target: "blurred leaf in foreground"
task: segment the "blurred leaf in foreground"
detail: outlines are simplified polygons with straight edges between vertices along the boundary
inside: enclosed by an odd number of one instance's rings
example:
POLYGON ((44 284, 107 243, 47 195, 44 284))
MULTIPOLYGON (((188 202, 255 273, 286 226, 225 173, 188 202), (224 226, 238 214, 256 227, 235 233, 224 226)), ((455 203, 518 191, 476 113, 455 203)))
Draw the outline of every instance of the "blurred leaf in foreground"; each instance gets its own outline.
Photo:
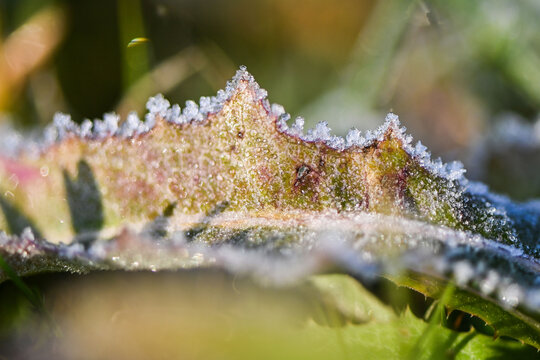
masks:
POLYGON ((47 289, 48 310, 57 321, 63 335, 55 338, 42 327, 36 326, 40 319, 30 319, 21 326, 32 338, 41 339, 39 347, 15 347, 24 343, 27 339, 14 337, 15 348, 4 350, 28 357, 40 357, 92 359, 96 358, 116 359, 120 358, 141 359, 153 358, 256 359, 290 358, 295 359, 338 359, 361 358, 392 359, 423 359, 444 358, 467 359, 512 357, 523 359, 534 359, 537 354, 536 350, 507 339, 496 339, 473 330, 465 332, 455 332, 437 323, 429 324, 414 316, 408 308, 398 315, 388 306, 381 302, 352 278, 341 275, 317 276, 309 280, 318 291, 308 290, 304 284, 282 289, 262 288, 251 282, 214 272, 197 272, 179 274, 136 274, 97 274, 83 278, 62 281, 47 289), (334 322, 340 311, 349 311, 368 315, 363 322, 334 322), (324 296, 338 300, 340 305, 321 301, 324 296), (322 316, 328 320, 323 323, 313 320, 322 316))

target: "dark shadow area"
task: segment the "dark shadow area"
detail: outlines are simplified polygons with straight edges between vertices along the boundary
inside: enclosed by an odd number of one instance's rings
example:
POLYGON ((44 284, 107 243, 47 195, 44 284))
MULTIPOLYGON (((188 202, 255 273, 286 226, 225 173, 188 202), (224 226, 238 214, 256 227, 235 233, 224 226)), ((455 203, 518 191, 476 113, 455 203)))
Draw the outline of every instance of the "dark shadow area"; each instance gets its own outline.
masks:
POLYGON ((161 215, 158 216, 153 220, 149 223, 145 225, 144 229, 142 230, 142 234, 147 236, 153 239, 160 239, 166 237, 168 234, 167 228, 169 223, 169 219, 172 215, 177 204, 177 202, 174 202, 167 205, 163 211, 161 215))
POLYGON ((529 359, 538 358, 538 353, 535 349, 530 346, 524 346, 520 348, 514 349, 510 349, 503 345, 495 344, 491 347, 497 350, 498 354, 487 358, 489 360, 497 360, 520 359, 529 359))
POLYGON ((433 303, 433 299, 425 296, 417 291, 404 287, 397 286, 397 285, 383 277, 377 277, 375 281, 366 281, 359 277, 355 277, 364 287, 372 293, 382 302, 392 307, 396 314, 399 314, 403 312, 408 308, 417 318, 423 318, 433 303))
POLYGON ((98 185, 91 169, 86 161, 82 160, 77 164, 78 171, 77 178, 72 179, 65 169, 63 172, 64 181, 73 229, 77 235, 76 240, 82 243, 87 247, 96 240, 98 233, 102 228, 104 223, 104 218, 102 200, 98 185))
POLYGON ((201 233, 208 228, 210 221, 215 217, 222 213, 229 205, 228 201, 224 201, 217 204, 213 209, 209 211, 206 215, 200 222, 184 232, 184 235, 188 242, 190 241, 194 241, 197 236, 201 233))
POLYGON ((14 205, 4 198, 0 196, 0 208, 3 213, 7 223, 8 229, 4 229, 8 232, 15 235, 20 235, 23 231, 27 227, 31 228, 36 238, 42 238, 41 234, 33 222, 27 217, 14 205))

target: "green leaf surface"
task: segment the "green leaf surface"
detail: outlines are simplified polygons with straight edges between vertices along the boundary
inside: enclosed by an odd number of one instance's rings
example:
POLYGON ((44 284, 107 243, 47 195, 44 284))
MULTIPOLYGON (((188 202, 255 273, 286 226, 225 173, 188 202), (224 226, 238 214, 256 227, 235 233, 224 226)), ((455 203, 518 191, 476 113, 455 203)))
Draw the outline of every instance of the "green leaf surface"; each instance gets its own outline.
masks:
MULTIPOLYGON (((532 316, 521 309, 504 308, 497 304, 468 289, 458 289, 454 290, 452 296, 446 299, 445 306, 451 309, 456 309, 478 317, 494 328, 496 337, 503 336, 507 336, 516 339, 540 349, 540 322, 536 316, 532 316)), ((398 285, 408 287, 417 291, 427 296, 438 299, 442 295, 447 283, 438 279, 418 274, 410 273, 405 276, 396 277, 390 276, 387 277, 398 285)))
MULTIPOLYGON (((347 276, 334 274, 314 276, 311 281, 324 296, 333 300, 334 310, 343 313, 352 314, 360 312, 364 314, 370 314, 370 320, 360 325, 349 324, 342 329, 343 341, 346 347, 359 347, 350 354, 363 354, 372 358, 391 359, 403 358, 418 359, 449 358, 462 359, 495 358, 514 355, 534 359, 537 355, 535 350, 521 347, 519 343, 511 341, 499 339, 482 334, 473 329, 468 332, 457 332, 444 327, 439 323, 435 323, 432 329, 425 321, 414 316, 408 308, 402 314, 396 314, 390 307, 383 304, 355 280, 347 276)), ((449 299, 448 307, 460 302, 459 297, 464 295, 454 293, 449 299)), ((331 336, 327 328, 318 328, 322 332, 326 331, 327 336, 331 336)))

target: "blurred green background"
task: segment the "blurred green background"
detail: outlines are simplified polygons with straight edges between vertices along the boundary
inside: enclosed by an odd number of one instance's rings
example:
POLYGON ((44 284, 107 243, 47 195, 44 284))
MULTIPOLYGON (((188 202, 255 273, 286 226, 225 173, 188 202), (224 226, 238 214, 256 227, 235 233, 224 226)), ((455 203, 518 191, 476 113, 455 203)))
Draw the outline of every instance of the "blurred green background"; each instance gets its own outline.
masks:
MULTIPOLYGON (((43 127, 57 110, 70 113, 75 121, 101 117, 104 112, 116 111, 124 116, 132 109, 143 115, 146 98, 160 92, 173 102, 182 105, 187 100, 215 94, 243 63, 268 92, 271 101, 282 104, 292 116, 305 115, 308 127, 324 119, 337 134, 344 134, 349 128, 372 129, 379 125, 388 111, 395 111, 412 134, 445 160, 467 159, 478 140, 491 128, 493 121, 508 113, 530 122, 535 121, 540 103, 540 3, 534 0, 455 0, 451 1, 373 0, 258 0, 94 0, 90 1, 42 0, 0 0, 0 122, 10 122, 21 128, 43 127), (131 41, 141 37, 148 41, 131 41)), ((496 190, 524 198, 540 195, 538 188, 516 194, 503 181, 501 186, 492 183, 496 190)), ((473 172, 472 176, 489 182, 489 178, 473 172)))

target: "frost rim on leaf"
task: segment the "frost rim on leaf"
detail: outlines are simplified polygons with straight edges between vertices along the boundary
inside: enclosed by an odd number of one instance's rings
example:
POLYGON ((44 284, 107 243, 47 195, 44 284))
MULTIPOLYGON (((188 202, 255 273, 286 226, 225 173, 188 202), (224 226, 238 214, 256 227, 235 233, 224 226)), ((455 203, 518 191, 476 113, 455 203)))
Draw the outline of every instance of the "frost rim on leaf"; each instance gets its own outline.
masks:
POLYGON ((468 182, 464 176, 465 170, 462 163, 458 161, 443 163, 440 158, 433 160, 429 151, 419 141, 413 147, 411 135, 406 134, 406 128, 401 125, 399 118, 395 113, 388 113, 384 122, 376 131, 368 131, 363 135, 358 129, 352 128, 345 137, 331 134, 331 130, 326 122, 320 122, 315 127, 304 132, 304 118, 298 117, 290 128, 287 123, 291 116, 278 104, 270 104, 267 91, 261 88, 245 66, 241 66, 232 79, 228 81, 225 90, 219 90, 215 96, 209 97, 201 97, 198 104, 194 101, 188 99, 183 109, 177 104, 172 105, 161 93, 148 99, 146 106, 147 111, 142 122, 134 111, 120 124, 121 119, 114 113, 105 114, 103 120, 97 119, 93 121, 85 120, 80 126, 71 120, 71 116, 63 113, 56 113, 52 124, 46 128, 41 148, 45 148, 70 136, 77 136, 81 138, 100 139, 110 136, 117 136, 127 138, 143 134, 149 131, 155 126, 157 116, 171 123, 178 124, 191 124, 202 123, 207 119, 209 114, 214 114, 220 111, 228 100, 243 87, 250 87, 255 95, 255 100, 261 102, 269 114, 275 117, 276 126, 281 132, 290 136, 297 137, 304 141, 323 143, 335 150, 342 151, 348 149, 361 149, 370 146, 377 141, 382 141, 385 135, 390 134, 401 142, 405 151, 411 156, 415 158, 428 170, 434 175, 464 184, 468 182))

